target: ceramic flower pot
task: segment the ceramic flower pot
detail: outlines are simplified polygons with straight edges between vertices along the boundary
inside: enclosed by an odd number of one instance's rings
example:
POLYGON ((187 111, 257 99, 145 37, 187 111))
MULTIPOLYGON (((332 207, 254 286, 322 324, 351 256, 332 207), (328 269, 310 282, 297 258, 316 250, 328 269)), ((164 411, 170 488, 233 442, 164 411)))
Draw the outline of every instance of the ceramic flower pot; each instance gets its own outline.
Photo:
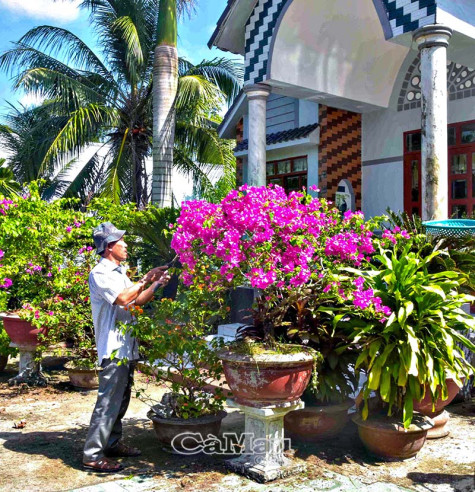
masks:
POLYGON ((430 418, 420 414, 414 414, 413 420, 409 429, 405 429, 401 421, 396 418, 379 414, 374 416, 370 416, 367 420, 363 420, 361 415, 357 414, 351 419, 358 427, 359 436, 365 447, 370 453, 384 459, 391 459, 402 460, 414 457, 420 450, 426 441, 428 430, 433 427, 433 423, 430 418))
POLYGON ((149 410, 147 414, 148 418, 152 420, 154 429, 158 439, 166 451, 178 454, 195 454, 199 452, 200 443, 205 440, 210 436, 218 436, 219 434, 222 421, 227 414, 225 411, 221 411, 214 415, 208 415, 196 418, 185 419, 177 418, 164 418, 157 416, 153 410, 149 410))
POLYGON ((0 372, 2 372, 5 368, 7 364, 8 360, 8 355, 0 355, 0 372))
POLYGON ((260 407, 294 401, 300 398, 310 380, 314 363, 313 355, 305 352, 300 352, 287 354, 279 353, 264 353, 251 356, 228 351, 221 351, 218 356, 222 361, 226 380, 236 402, 240 404, 256 407, 260 407))
POLYGON ((13 343, 20 347, 24 346, 33 347, 40 345, 40 341, 38 337, 39 333, 45 334, 46 332, 45 328, 38 329, 34 327, 27 321, 21 319, 18 315, 14 314, 2 313, 0 316, 3 320, 4 328, 13 343))
POLYGON ((302 442, 313 442, 332 438, 338 435, 349 420, 348 410, 354 404, 353 400, 348 400, 342 403, 323 405, 306 405, 304 409, 293 411, 286 415, 284 420, 286 437, 302 442))
POLYGON ((435 403, 434 410, 430 392, 427 388, 425 396, 421 401, 413 401, 414 410, 432 419, 434 423, 434 427, 428 431, 428 439, 435 439, 447 436, 449 434, 449 430, 447 424, 449 420, 449 413, 443 409, 456 397, 460 390, 460 389, 453 379, 447 379, 446 382, 448 394, 448 398, 446 400, 438 399, 435 403))
POLYGON ((78 388, 85 389, 97 389, 99 386, 99 382, 98 373, 100 369, 94 368, 87 368, 75 367, 72 363, 68 363, 64 366, 67 370, 71 385, 78 388))

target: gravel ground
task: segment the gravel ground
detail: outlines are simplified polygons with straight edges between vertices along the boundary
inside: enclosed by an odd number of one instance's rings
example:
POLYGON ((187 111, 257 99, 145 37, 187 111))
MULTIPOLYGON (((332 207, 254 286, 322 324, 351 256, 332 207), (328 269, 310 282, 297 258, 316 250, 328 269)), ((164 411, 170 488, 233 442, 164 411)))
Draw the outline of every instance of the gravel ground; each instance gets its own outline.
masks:
MULTIPOLYGON (((47 388, 10 388, 5 382, 17 372, 14 360, 0 376, 0 491, 62 491, 140 475, 153 476, 162 481, 166 478, 167 487, 159 490, 229 490, 229 481, 232 477, 224 468, 223 458, 211 456, 176 457, 162 451, 156 440, 151 424, 146 417, 147 407, 134 397, 124 422, 127 441, 141 448, 144 453, 139 458, 124 460, 127 467, 121 475, 100 475, 83 471, 81 467, 82 448, 95 399, 95 392, 76 391, 70 386, 65 372, 54 367, 53 361, 48 359, 45 369, 52 382, 47 388)), ((279 491, 289 484, 322 477, 331 472, 353 478, 364 484, 389 483, 423 492, 474 491, 475 449, 475 401, 448 406, 451 417, 451 434, 444 439, 428 441, 416 458, 403 462, 383 462, 370 457, 360 444, 355 427, 351 422, 337 440, 313 445, 302 445, 294 442, 295 456, 307 462, 308 470, 304 476, 272 483, 265 490, 279 491)), ((243 417, 232 411, 224 421, 224 431, 243 430, 243 417)), ((252 490, 252 482, 238 477, 235 489, 252 490)), ((158 400, 165 388, 155 388, 151 391, 158 400)), ((145 377, 138 375, 138 386, 146 385, 145 377)))

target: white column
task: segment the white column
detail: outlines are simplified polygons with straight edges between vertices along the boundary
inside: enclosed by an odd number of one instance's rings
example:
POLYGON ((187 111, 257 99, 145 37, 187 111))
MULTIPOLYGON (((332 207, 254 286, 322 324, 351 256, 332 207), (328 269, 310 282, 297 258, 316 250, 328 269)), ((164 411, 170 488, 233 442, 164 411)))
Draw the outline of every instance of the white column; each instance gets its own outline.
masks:
POLYGON ((413 37, 419 47, 421 58, 421 76, 422 120, 421 124, 422 136, 422 149, 421 156, 422 208, 421 215, 423 220, 443 220, 448 218, 448 155, 447 132, 447 49, 452 32, 451 28, 441 25, 427 25, 415 31, 413 37))
POLYGON ((249 120, 248 155, 247 184, 253 186, 266 186, 266 119, 267 99, 271 91, 270 87, 263 84, 247 85, 244 87, 249 103, 249 120))

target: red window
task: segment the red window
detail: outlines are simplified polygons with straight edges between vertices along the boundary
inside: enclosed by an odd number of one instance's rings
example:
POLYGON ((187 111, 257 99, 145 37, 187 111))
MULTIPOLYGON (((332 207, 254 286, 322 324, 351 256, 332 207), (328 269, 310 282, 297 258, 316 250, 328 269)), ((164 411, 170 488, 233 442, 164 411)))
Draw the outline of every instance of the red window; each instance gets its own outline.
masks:
MULTIPOLYGON (((448 157, 448 216, 459 218, 475 214, 475 121, 469 121, 448 126, 448 144, 449 148, 448 157)), ((421 131, 404 132, 404 206, 407 213, 420 215, 421 211, 421 131)))
POLYGON ((304 187, 307 187, 307 171, 308 165, 307 160, 307 156, 302 156, 281 160, 267 162, 266 169, 267 183, 273 183, 283 187, 287 192, 300 190, 304 187))

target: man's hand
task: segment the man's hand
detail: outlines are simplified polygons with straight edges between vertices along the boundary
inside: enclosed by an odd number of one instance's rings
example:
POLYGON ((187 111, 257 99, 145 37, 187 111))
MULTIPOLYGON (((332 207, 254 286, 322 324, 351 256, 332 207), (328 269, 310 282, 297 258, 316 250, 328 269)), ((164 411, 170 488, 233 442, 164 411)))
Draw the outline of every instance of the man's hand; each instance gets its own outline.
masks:
POLYGON ((167 270, 168 267, 166 265, 164 266, 156 267, 145 274, 143 278, 147 284, 153 282, 157 281, 161 281, 161 280, 164 275, 168 275, 167 270))

